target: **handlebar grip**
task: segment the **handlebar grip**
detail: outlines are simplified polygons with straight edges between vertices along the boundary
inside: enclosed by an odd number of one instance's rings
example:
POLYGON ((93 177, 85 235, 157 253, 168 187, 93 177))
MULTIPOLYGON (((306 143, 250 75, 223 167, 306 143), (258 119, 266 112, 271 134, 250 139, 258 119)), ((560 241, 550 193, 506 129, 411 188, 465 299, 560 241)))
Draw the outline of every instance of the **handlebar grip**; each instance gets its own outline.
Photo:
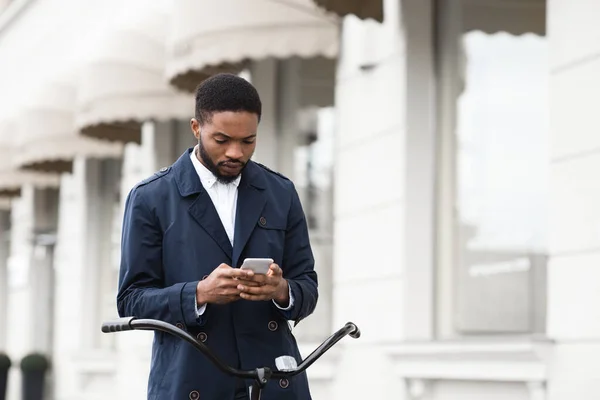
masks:
POLYGON ((108 321, 103 323, 101 328, 103 333, 111 333, 125 331, 133 330, 131 323, 136 317, 123 317, 125 318, 114 319, 116 320, 108 321))
POLYGON ((349 332, 349 336, 356 339, 360 338, 361 334, 360 330, 357 325, 351 322, 348 322, 347 325, 352 327, 353 329, 349 332))

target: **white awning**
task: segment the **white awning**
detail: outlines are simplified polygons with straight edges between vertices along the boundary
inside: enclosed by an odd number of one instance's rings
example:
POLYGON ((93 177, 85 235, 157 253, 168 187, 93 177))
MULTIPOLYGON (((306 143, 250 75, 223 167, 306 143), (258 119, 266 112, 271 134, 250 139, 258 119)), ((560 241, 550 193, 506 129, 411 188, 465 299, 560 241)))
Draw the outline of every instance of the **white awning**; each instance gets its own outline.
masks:
POLYGON ((247 66, 249 61, 271 57, 280 59, 298 57, 305 59, 318 58, 335 59, 338 53, 339 43, 339 18, 320 9, 310 0, 208 0, 201 2, 194 0, 174 0, 174 12, 169 41, 169 55, 167 63, 167 77, 172 85, 184 91, 192 92, 201 81, 218 72, 238 73, 247 66))
POLYGON ((47 82, 29 97, 27 103, 21 106, 15 120, 16 149, 13 160, 15 166, 24 170, 51 172, 59 173, 72 171, 72 164, 75 157, 80 156, 96 158, 116 158, 122 155, 122 145, 118 143, 112 143, 81 137, 78 134, 74 124, 75 98, 75 88, 62 81, 47 82))
POLYGON ((314 0, 318 5, 329 11, 334 12, 341 16, 345 16, 351 14, 356 16, 362 19, 366 19, 370 18, 380 22, 383 21, 383 0, 314 0))
MULTIPOLYGON (((37 187, 58 187, 60 182, 60 178, 58 174, 53 174, 25 171, 21 171, 15 168, 13 164, 13 158, 16 148, 15 143, 17 134, 13 122, 7 119, 2 119, 0 122, 0 154, 3 154, 0 158, 0 198, 20 196, 21 187, 26 184, 31 184, 37 187)), ((42 150, 44 146, 35 145, 42 150)))
POLYGON ((540 0, 516 1, 510 0, 463 0, 462 24, 465 32, 470 31, 479 30, 491 34, 501 32, 507 32, 515 35, 519 35, 527 33, 534 33, 540 35, 546 35, 546 0, 540 0))
POLYGON ((178 92, 167 83, 164 70, 166 59, 166 33, 170 19, 170 8, 161 6, 168 3, 151 1, 140 6, 132 5, 130 14, 116 25, 91 53, 91 58, 86 61, 80 72, 78 91, 76 125, 82 135, 114 141, 141 143, 141 126, 144 121, 151 120, 188 119, 194 116, 194 96, 178 92))

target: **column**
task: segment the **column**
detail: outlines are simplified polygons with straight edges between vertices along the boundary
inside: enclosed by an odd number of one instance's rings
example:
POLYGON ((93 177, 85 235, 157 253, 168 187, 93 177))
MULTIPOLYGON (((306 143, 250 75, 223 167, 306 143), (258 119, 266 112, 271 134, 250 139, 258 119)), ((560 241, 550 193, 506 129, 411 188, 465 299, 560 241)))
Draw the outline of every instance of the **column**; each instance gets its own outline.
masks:
POLYGON ((569 398, 600 398, 600 307, 600 209, 600 180, 597 175, 600 168, 600 124, 597 107, 600 84, 600 27, 597 23, 597 17, 600 13, 600 1, 584 1, 553 0, 548 2, 548 31, 551 67, 550 96, 550 109, 551 161, 549 227, 551 256, 548 268, 548 306, 547 332, 556 343, 550 366, 547 400, 555 400, 569 398))
POLYGON ((18 366, 18 361, 31 350, 33 337, 33 320, 28 314, 32 308, 34 298, 31 271, 32 246, 31 239, 34 223, 33 201, 34 197, 34 188, 26 184, 22 189, 21 196, 12 202, 11 213, 11 235, 10 256, 7 263, 8 274, 7 309, 7 330, 6 347, 10 358, 17 363, 17 368, 12 369, 9 379, 8 399, 17 399, 21 392, 20 383, 20 372, 18 366))
POLYGON ((9 386, 9 399, 20 395, 20 377, 18 362, 24 356, 32 352, 41 352, 52 357, 53 325, 53 255, 52 248, 56 226, 58 191, 54 189, 37 189, 27 185, 22 188, 21 197, 12 201, 10 257, 8 261, 7 320, 8 329, 6 343, 9 355, 18 367, 13 369, 9 386))
POLYGON ((79 356, 84 343, 91 329, 87 324, 89 319, 85 318, 89 311, 88 291, 94 290, 85 285, 85 270, 87 266, 87 260, 85 256, 86 235, 85 216, 85 159, 77 157, 74 161, 72 174, 65 174, 61 179, 61 186, 59 204, 59 219, 54 262, 55 276, 55 287, 54 342, 55 356, 52 367, 55 375, 69 378, 56 380, 55 393, 57 398, 79 395, 80 386, 78 366, 75 361, 84 357, 79 356))
POLYGON ((119 193, 119 189, 121 170, 121 160, 113 159, 85 159, 85 185, 84 189, 85 209, 85 216, 83 221, 86 241, 84 245, 85 253, 84 284, 86 289, 82 300, 86 305, 82 320, 83 346, 86 350, 111 350, 114 342, 114 335, 101 334, 100 327, 104 319, 114 318, 116 311, 116 300, 114 294, 116 290, 118 275, 111 254, 113 236, 112 232, 116 200, 119 193), (112 313, 106 312, 110 304, 112 313))
POLYGON ((278 87, 277 81, 278 65, 278 61, 270 58, 254 62, 251 67, 251 81, 258 91, 261 98, 262 108, 262 117, 258 128, 257 145, 253 159, 254 160, 274 169, 278 169, 279 150, 277 145, 278 141, 277 111, 278 95, 277 91, 278 87))
POLYGON ((404 339, 409 340, 432 340, 434 333, 434 311, 435 289, 434 280, 436 245, 436 209, 438 202, 436 190, 438 149, 436 118, 436 100, 433 39, 434 33, 434 0, 402 0, 402 10, 406 48, 406 95, 405 110, 406 119, 405 148, 405 213, 404 232, 405 254, 404 277, 405 281, 403 297, 405 300, 402 305, 404 339))
POLYGON ((371 20, 362 21, 351 16, 344 19, 341 55, 336 86, 337 126, 334 201, 334 326, 338 327, 348 320, 356 322, 365 334, 359 340, 345 339, 337 369, 334 390, 334 399, 371 397, 405 399, 408 395, 405 382, 397 378, 385 348, 406 340, 429 340, 433 334, 433 303, 435 179, 436 148, 434 123, 433 12, 432 2, 416 0, 385 0, 384 4, 385 20, 381 25, 371 20))
POLYGON ((299 118, 301 93, 300 78, 301 80, 300 71, 301 64, 298 58, 279 60, 279 69, 277 87, 277 106, 276 110, 277 120, 276 124, 277 136, 277 171, 294 180, 295 160, 294 154, 300 140, 299 135, 299 118))
POLYGON ((33 253, 31 272, 33 290, 30 314, 36 316, 33 320, 32 343, 32 350, 38 351, 51 357, 53 348, 54 298, 54 284, 55 280, 54 267, 54 248, 56 241, 58 218, 58 209, 59 193, 58 189, 47 188, 45 189, 35 189, 34 196, 34 212, 33 253))
POLYGON ((120 174, 120 160, 114 159, 104 160, 79 157, 74 160, 73 174, 63 176, 61 184, 58 238, 55 261, 56 271, 55 300, 56 304, 54 349, 55 357, 53 368, 56 375, 68 378, 57 380, 56 397, 84 397, 90 394, 108 395, 114 392, 113 388, 107 384, 106 372, 102 370, 107 363, 114 360, 114 336, 102 334, 100 328, 102 320, 116 317, 116 302, 114 292, 117 276, 111 259, 112 223, 120 174), (102 386, 106 391, 100 393, 102 386))
POLYGON ((334 187, 334 328, 340 327, 347 321, 354 321, 366 333, 359 340, 345 339, 334 386, 334 399, 359 398, 390 398, 393 386, 396 398, 401 399, 403 383, 395 381, 385 354, 377 343, 397 342, 403 335, 403 308, 404 227, 406 122, 405 114, 406 66, 405 44, 399 26, 400 2, 396 0, 385 1, 386 22, 382 24, 347 17, 344 21, 336 90, 337 128, 334 187))
POLYGON ((10 209, 0 211, 0 352, 6 352, 7 348, 7 341, 8 321, 7 317, 8 297, 8 280, 7 263, 10 252, 10 209))

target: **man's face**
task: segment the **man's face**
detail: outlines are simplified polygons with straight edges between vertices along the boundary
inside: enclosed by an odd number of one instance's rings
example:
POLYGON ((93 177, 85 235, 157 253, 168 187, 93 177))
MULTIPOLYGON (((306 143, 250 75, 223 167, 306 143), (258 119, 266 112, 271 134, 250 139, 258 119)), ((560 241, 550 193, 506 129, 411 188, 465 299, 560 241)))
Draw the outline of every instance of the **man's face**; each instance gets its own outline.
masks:
POLYGON ((220 182, 227 183, 231 182, 238 177, 254 153, 256 136, 258 125, 258 115, 244 111, 240 112, 225 111, 212 114, 212 120, 205 121, 202 127, 195 118, 191 120, 191 127, 199 143, 199 159, 217 178, 220 182))

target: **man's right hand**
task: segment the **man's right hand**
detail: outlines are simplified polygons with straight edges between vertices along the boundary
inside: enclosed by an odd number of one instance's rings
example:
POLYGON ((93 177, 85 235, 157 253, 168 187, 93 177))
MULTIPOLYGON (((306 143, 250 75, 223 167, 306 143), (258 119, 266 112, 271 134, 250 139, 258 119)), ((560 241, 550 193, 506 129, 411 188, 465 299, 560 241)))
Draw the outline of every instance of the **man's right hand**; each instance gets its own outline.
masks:
POLYGON ((247 278, 254 275, 253 271, 237 269, 226 264, 222 263, 207 277, 198 283, 196 293, 196 300, 198 304, 226 304, 240 299, 240 290, 236 287, 239 285, 238 278, 247 278))

